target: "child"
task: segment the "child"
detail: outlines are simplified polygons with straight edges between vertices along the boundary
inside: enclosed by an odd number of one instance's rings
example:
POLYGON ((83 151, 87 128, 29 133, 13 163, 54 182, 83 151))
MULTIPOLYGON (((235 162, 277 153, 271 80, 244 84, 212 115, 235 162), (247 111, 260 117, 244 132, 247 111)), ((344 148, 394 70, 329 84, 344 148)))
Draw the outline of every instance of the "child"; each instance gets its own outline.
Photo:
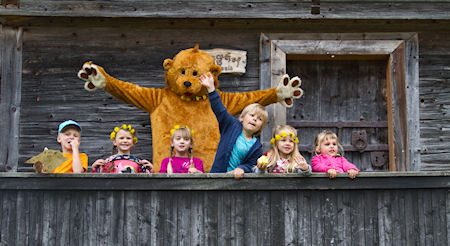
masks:
POLYGON ((113 131, 111 132, 110 137, 113 143, 113 155, 104 160, 105 159, 99 159, 94 162, 92 166, 92 172, 111 173, 151 173, 153 166, 148 160, 141 160, 131 155, 131 150, 137 142, 138 140, 135 134, 135 130, 129 125, 124 125, 121 127, 115 127, 113 131))
POLYGON ((211 73, 201 75, 199 80, 201 84, 207 88, 209 100, 213 111, 218 121, 221 136, 212 168, 210 173, 225 173, 223 172, 233 173, 236 179, 242 178, 245 172, 249 173, 256 164, 258 159, 262 154, 262 146, 260 142, 255 136, 258 136, 267 121, 268 115, 264 107, 257 103, 251 104, 245 107, 238 119, 229 114, 224 106, 218 93, 215 91, 214 80, 211 73))
POLYGON ((313 157, 311 163, 313 172, 327 172, 329 178, 335 178, 338 173, 348 172, 350 178, 353 179, 358 175, 359 171, 357 167, 353 164, 347 161, 339 152, 339 149, 343 154, 343 148, 339 143, 336 134, 330 131, 326 130, 318 134, 315 139, 315 148, 314 150, 316 155, 313 157))
POLYGON ((162 160, 161 166, 160 173, 204 173, 202 160, 198 158, 194 158, 192 154, 193 138, 193 132, 186 126, 183 127, 176 124, 175 128, 170 131, 171 135, 171 146, 170 157, 162 160))
POLYGON ((263 172, 270 173, 290 173, 294 172, 301 173, 308 176, 311 174, 311 168, 301 154, 299 153, 297 144, 298 140, 296 129, 288 125, 278 125, 273 133, 273 137, 271 140, 271 149, 264 155, 258 159, 257 166, 254 170, 257 173, 263 172))
POLYGON ((79 153, 79 149, 81 141, 81 126, 76 122, 72 120, 67 120, 60 124, 58 130, 57 142, 61 144, 63 156, 67 158, 63 163, 52 171, 52 173, 81 173, 86 172, 88 163, 88 159, 87 155, 83 153, 79 153))

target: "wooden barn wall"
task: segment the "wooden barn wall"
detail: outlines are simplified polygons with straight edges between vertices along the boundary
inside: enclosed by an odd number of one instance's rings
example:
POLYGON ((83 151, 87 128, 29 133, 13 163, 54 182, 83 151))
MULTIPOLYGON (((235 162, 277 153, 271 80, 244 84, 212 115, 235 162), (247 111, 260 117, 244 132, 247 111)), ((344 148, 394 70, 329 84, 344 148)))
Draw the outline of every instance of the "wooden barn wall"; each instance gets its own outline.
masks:
POLYGON ((41 151, 44 147, 59 148, 56 141, 56 130, 59 123, 69 118, 79 121, 83 127, 83 137, 81 151, 89 155, 89 164, 99 158, 109 156, 112 145, 108 136, 114 126, 125 123, 136 126, 139 142, 133 152, 137 157, 151 159, 151 123, 146 113, 118 101, 103 91, 88 92, 83 89, 83 81, 77 78, 76 74, 85 61, 92 61, 104 67, 108 73, 119 79, 150 87, 164 87, 162 61, 167 58, 171 58, 179 51, 199 44, 201 49, 218 48, 240 49, 248 52, 247 72, 243 76, 231 75, 220 75, 221 89, 225 91, 244 91, 259 89, 259 41, 260 33, 281 32, 417 32, 419 36, 420 116, 422 170, 450 170, 450 121, 448 115, 450 104, 448 97, 450 72, 448 66, 450 47, 450 20, 312 20, 290 19, 283 20, 241 19, 184 19, 102 18, 26 17, 8 17, 6 27, 23 27, 22 81, 19 150, 19 171, 31 170, 22 162, 41 151))
POLYGON ((107 178, 100 175, 41 176, 37 175, 18 177, 4 176, 0 180, 0 244, 5 245, 397 245, 448 245, 449 236, 450 200, 447 175, 436 177, 375 177, 361 177, 353 181, 344 177, 331 181, 322 173, 320 177, 306 178, 293 177, 287 178, 245 178, 241 181, 235 181, 230 177, 222 177, 209 180, 201 175, 197 178, 178 178, 157 174, 151 177, 139 176, 135 178, 125 174, 107 178), (164 189, 162 184, 171 184, 164 189))

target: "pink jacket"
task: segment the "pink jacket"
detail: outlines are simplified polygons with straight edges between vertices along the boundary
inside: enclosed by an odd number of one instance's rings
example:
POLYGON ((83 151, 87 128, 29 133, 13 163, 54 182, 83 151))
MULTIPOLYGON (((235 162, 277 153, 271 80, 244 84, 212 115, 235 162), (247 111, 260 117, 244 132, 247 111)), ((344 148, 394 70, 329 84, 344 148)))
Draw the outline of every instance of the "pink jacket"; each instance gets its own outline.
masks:
POLYGON ((349 162, 343 157, 339 156, 340 157, 334 156, 332 157, 326 154, 318 154, 313 157, 311 161, 312 171, 315 172, 326 172, 330 169, 334 169, 338 172, 341 173, 346 172, 351 169, 355 169, 359 172, 358 168, 353 164, 349 162))

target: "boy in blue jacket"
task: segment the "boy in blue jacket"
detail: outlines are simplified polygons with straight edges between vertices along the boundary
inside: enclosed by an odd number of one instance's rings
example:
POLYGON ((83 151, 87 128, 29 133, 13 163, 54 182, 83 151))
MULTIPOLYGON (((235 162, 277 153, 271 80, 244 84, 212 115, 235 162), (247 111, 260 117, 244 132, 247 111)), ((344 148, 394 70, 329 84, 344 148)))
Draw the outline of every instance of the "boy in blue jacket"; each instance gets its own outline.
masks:
POLYGON ((229 114, 214 86, 214 79, 210 73, 201 75, 199 80, 201 84, 207 88, 209 100, 213 111, 218 121, 220 134, 221 136, 213 165, 210 173, 233 173, 236 179, 242 178, 245 172, 249 173, 252 172, 252 167, 256 165, 258 159, 262 154, 262 145, 257 137, 260 133, 268 119, 268 113, 262 105, 256 103, 246 106, 238 119, 229 114))

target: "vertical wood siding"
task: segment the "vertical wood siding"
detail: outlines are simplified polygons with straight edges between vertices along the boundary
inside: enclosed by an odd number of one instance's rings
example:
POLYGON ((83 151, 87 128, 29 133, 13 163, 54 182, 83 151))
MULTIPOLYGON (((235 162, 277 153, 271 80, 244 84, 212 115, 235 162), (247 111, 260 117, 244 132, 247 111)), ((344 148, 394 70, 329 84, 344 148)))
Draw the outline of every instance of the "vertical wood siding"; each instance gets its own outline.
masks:
POLYGON ((1 214, 0 242, 4 245, 179 245, 358 245, 446 245, 448 241, 448 206, 449 202, 448 189, 425 189, 397 190, 351 190, 245 191, 81 191, 68 190, 60 191, 2 190, 0 194, 1 214))

